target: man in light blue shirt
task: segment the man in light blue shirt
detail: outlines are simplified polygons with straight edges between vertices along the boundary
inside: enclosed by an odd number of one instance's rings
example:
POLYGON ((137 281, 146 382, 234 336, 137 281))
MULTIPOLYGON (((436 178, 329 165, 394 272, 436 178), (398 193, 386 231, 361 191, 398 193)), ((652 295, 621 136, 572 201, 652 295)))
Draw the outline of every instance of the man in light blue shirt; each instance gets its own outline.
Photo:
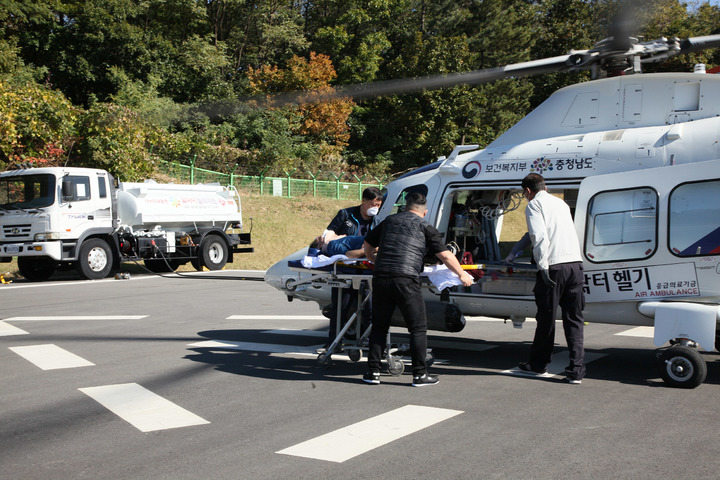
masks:
POLYGON ((542 175, 531 173, 523 179, 522 187, 529 203, 525 212, 529 235, 533 249, 533 255, 538 267, 538 272, 534 292, 537 309, 537 326, 528 362, 519 363, 520 370, 540 374, 545 373, 552 357, 555 333, 555 315, 559 305, 562 310, 563 327, 569 351, 570 362, 565 371, 567 381, 572 384, 579 384, 585 375, 583 335, 584 320, 582 312, 584 305, 584 276, 581 252, 570 209, 564 201, 548 193, 542 175))

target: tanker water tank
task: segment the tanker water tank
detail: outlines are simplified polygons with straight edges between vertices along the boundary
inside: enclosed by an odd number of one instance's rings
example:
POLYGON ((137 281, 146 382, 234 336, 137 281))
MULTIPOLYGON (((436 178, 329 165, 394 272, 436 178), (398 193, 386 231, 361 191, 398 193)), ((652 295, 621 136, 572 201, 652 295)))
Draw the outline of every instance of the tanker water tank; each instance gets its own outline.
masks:
POLYGON ((151 229, 156 225, 160 225, 165 229, 192 231, 195 227, 224 226, 231 224, 241 224, 241 208, 240 199, 235 189, 213 184, 206 185, 160 184, 148 179, 143 183, 120 182, 117 198, 119 218, 123 224, 131 226, 135 229, 151 229))

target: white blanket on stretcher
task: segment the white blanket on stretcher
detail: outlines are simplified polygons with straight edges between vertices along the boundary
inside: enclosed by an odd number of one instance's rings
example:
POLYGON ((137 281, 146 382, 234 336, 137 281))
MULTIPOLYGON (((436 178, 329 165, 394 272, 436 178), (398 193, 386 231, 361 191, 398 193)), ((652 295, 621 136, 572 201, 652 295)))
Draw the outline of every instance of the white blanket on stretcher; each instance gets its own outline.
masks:
MULTIPOLYGON (((441 291, 446 288, 453 286, 462 284, 461 280, 456 274, 451 271, 444 265, 438 265, 436 266, 426 266, 421 275, 426 276, 436 288, 441 291)), ((351 259, 343 255, 336 255, 329 257, 321 254, 317 256, 305 256, 301 262, 304 268, 317 268, 333 264, 338 261, 342 261, 345 263, 353 263, 359 261, 364 261, 364 259, 351 259)))

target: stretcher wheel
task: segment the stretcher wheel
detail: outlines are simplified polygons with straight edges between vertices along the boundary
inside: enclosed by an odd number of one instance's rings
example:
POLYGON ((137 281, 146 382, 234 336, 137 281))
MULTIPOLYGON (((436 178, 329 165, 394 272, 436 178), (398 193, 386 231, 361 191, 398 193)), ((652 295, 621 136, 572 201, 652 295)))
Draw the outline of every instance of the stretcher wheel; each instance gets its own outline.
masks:
POLYGON ((435 359, 434 355, 430 352, 429 351, 426 355, 426 364, 428 367, 432 366, 435 360, 435 359))
POLYGON ((401 359, 395 356, 389 355, 387 359, 388 367, 388 372, 394 376, 398 376, 402 374, 404 370, 405 366, 401 359))
POLYGON ((318 355, 317 360, 317 364, 320 366, 328 366, 330 363, 330 356, 324 353, 318 355))
POLYGON ((362 353, 361 349, 357 348, 359 349, 349 349, 347 353, 351 361, 356 362, 360 361, 362 358, 362 353))

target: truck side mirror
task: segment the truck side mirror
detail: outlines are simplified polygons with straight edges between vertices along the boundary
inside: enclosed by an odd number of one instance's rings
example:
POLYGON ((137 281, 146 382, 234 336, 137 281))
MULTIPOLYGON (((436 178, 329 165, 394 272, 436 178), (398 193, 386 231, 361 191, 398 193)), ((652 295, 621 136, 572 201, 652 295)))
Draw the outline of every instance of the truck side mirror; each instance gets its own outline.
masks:
POLYGON ((62 200, 68 202, 72 200, 74 195, 73 186, 73 182, 68 179, 64 178, 61 183, 61 188, 62 200))

